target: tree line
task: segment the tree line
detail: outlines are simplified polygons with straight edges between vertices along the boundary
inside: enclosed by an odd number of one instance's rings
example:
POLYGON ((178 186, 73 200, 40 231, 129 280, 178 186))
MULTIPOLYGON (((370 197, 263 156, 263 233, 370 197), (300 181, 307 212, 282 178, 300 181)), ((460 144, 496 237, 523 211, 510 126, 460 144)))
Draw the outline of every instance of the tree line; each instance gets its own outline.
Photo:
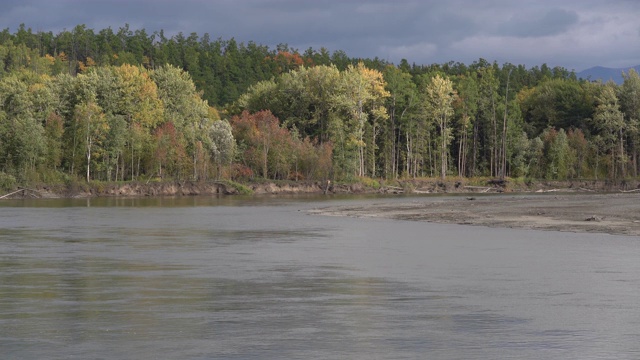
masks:
POLYGON ((416 75, 400 67, 388 65, 381 72, 367 68, 361 63, 341 71, 332 65, 326 66, 302 67, 252 86, 236 103, 239 108, 251 111, 268 109, 286 125, 321 141, 329 141, 333 144, 335 164, 343 177, 352 174, 381 178, 452 176, 526 177, 551 179, 600 178, 618 179, 638 175, 640 99, 640 80, 637 73, 632 70, 624 76, 624 84, 579 81, 572 76, 547 76, 531 87, 522 85, 518 67, 508 64, 501 66, 479 62, 474 64, 458 75, 449 74, 441 67, 416 75))
POLYGON ((145 30, 106 29, 96 32, 82 25, 56 35, 20 28, 13 35, 6 28, 0 35, 0 185, 38 181, 50 182, 73 178, 112 181, 158 178, 185 179, 327 179, 346 180, 364 176, 391 179, 417 177, 513 177, 559 179, 618 179, 638 176, 639 155, 640 79, 634 71, 625 74, 623 85, 579 80, 567 69, 491 63, 481 59, 469 65, 458 63, 416 65, 404 60, 397 65, 377 59, 350 59, 344 52, 308 49, 302 53, 283 44, 272 50, 254 43, 240 44, 233 41, 179 34, 167 39, 161 31, 148 35, 145 30))

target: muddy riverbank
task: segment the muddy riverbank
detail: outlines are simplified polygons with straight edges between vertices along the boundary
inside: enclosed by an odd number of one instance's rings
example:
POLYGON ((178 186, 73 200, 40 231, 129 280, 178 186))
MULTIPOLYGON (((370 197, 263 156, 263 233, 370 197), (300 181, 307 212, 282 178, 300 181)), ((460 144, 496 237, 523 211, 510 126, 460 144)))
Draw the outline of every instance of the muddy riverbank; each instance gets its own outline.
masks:
POLYGON ((602 193, 607 192, 640 191, 640 180, 605 181, 599 180, 549 181, 525 181, 485 179, 450 179, 444 180, 428 178, 390 181, 369 180, 349 183, 335 183, 324 181, 257 181, 240 184, 232 181, 224 181, 140 182, 111 183, 97 182, 74 182, 67 184, 38 184, 6 191, 0 198, 70 198, 103 197, 190 196, 269 194, 273 195, 282 194, 443 194, 457 193, 474 194, 568 192, 591 192, 602 193))
POLYGON ((588 232, 640 236, 640 191, 626 193, 557 193, 535 194, 510 194, 440 197, 420 197, 402 202, 388 202, 382 201, 366 205, 346 205, 313 209, 311 213, 336 216, 373 217, 455 224, 497 227, 582 232, 588 232))

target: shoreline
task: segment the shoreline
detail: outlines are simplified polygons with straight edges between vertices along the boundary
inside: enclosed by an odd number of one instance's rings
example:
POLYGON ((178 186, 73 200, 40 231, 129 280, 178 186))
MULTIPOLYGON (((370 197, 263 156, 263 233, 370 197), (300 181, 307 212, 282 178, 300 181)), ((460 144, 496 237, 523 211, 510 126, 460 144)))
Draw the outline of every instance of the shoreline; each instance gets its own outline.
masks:
POLYGON ((344 216, 432 222, 437 223, 508 228, 557 231, 581 233, 601 233, 615 235, 640 236, 640 192, 603 194, 599 193, 551 194, 506 194, 471 197, 454 197, 448 198, 422 197, 399 203, 382 202, 365 205, 352 205, 332 206, 311 210, 309 213, 330 216, 344 216))
POLYGON ((187 197, 191 196, 264 195, 380 194, 400 195, 392 201, 381 200, 375 203, 364 205, 345 205, 309 210, 311 214, 358 217, 383 218, 453 224, 508 228, 601 233, 620 235, 640 236, 640 181, 620 181, 616 183, 607 181, 543 181, 527 184, 515 184, 511 181, 500 183, 458 180, 420 179, 394 182, 390 185, 366 186, 362 183, 333 184, 328 188, 321 182, 266 182, 243 184, 226 181, 194 182, 108 183, 76 183, 68 185, 42 185, 31 188, 20 188, 0 197, 0 201, 6 199, 57 198, 94 198, 105 197, 136 198, 172 196, 187 197), (401 196, 405 194, 416 195, 404 201, 401 196), (442 197, 447 194, 457 194, 461 196, 442 197))
POLYGON ((209 181, 195 182, 191 181, 177 182, 137 182, 111 183, 95 182, 91 183, 75 182, 68 184, 38 184, 31 187, 20 187, 0 194, 0 199, 39 198, 63 198, 185 196, 216 195, 307 194, 472 194, 577 192, 582 193, 640 192, 640 180, 625 180, 615 181, 601 180, 539 181, 526 182, 510 180, 478 179, 448 179, 444 180, 427 178, 391 181, 387 183, 383 181, 369 180, 358 182, 336 184, 320 181, 264 181, 244 183, 238 183, 231 181, 209 181))

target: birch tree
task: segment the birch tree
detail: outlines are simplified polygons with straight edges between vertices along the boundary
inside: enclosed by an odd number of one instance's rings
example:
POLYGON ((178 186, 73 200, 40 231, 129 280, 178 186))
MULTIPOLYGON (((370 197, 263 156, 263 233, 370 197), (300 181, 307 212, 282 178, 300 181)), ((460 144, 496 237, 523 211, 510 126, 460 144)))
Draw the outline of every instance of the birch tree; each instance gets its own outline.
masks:
POLYGON ((467 175, 467 166, 469 155, 469 135, 472 135, 472 131, 477 112, 478 95, 478 87, 475 73, 471 73, 460 76, 458 83, 458 96, 456 99, 455 105, 458 115, 457 129, 458 139, 458 176, 463 177, 467 175))
MULTIPOLYGON (((377 121, 387 119, 388 117, 386 110, 382 105, 382 100, 390 95, 385 88, 385 82, 383 76, 379 71, 366 68, 362 62, 355 66, 349 65, 342 75, 342 90, 337 100, 344 108, 348 115, 349 139, 349 143, 354 145, 357 151, 357 176, 365 176, 365 146, 367 145, 364 138, 365 130, 365 124, 370 120, 373 124, 377 121)), ((371 142, 369 146, 374 146, 371 142)))
POLYGON ((439 144, 440 166, 440 175, 442 179, 445 179, 447 173, 448 157, 448 149, 452 136, 449 126, 449 122, 454 113, 453 107, 453 103, 457 96, 453 88, 453 84, 450 79, 441 77, 440 75, 436 75, 427 86, 425 90, 425 105, 426 115, 438 123, 440 134, 439 144))
POLYGON ((212 157, 216 167, 216 173, 219 178, 222 166, 230 164, 234 156, 236 144, 232 132, 232 126, 225 120, 221 120, 217 121, 214 121, 209 130, 212 141, 212 157))
POLYGON ((611 164, 610 169, 610 174, 611 178, 617 178, 618 175, 617 170, 618 165, 623 164, 620 168, 622 177, 625 177, 624 168, 624 158, 625 160, 623 138, 625 126, 624 116, 620 108, 619 100, 616 94, 616 85, 613 83, 607 83, 602 88, 600 94, 596 97, 597 105, 594 116, 594 127, 599 130, 603 140, 606 144, 607 150, 609 151, 611 164))
POLYGON ((101 143, 104 140, 108 130, 108 125, 105 119, 105 115, 100 108, 95 102, 77 104, 74 116, 74 121, 78 124, 77 128, 81 131, 82 137, 84 144, 86 163, 86 181, 90 183, 91 177, 91 164, 93 155, 102 153, 101 143))
MULTIPOLYGON (((384 141, 383 154, 384 173, 386 178, 397 178, 401 160, 402 158, 401 153, 400 134, 404 125, 409 117, 409 113, 417 108, 417 89, 415 84, 412 80, 410 74, 393 66, 386 66, 384 74, 386 84, 386 88, 390 95, 387 99, 387 112, 389 116, 389 120, 386 124, 384 132, 384 141)), ((406 161, 408 154, 405 153, 404 160, 406 161)))

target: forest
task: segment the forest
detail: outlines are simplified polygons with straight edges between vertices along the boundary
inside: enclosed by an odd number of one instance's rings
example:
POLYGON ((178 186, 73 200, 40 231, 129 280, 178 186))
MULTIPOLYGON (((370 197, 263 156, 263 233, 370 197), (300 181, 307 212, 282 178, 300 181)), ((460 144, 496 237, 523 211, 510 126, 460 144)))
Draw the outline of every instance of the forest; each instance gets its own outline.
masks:
POLYGON ((345 52, 311 48, 301 51, 282 43, 274 49, 251 42, 245 44, 196 34, 167 36, 161 31, 131 30, 127 24, 116 31, 110 28, 95 31, 83 25, 58 33, 33 31, 22 24, 13 34, 8 28, 0 33, 0 187, 7 189, 20 185, 82 181, 202 181, 224 179, 239 181, 271 180, 352 181, 365 178, 400 179, 430 177, 546 179, 637 179, 640 160, 640 77, 631 69, 622 84, 595 82, 576 78, 575 73, 559 67, 500 64, 481 59, 469 64, 455 63, 421 65, 402 60, 398 65, 379 59, 350 58, 345 52))

